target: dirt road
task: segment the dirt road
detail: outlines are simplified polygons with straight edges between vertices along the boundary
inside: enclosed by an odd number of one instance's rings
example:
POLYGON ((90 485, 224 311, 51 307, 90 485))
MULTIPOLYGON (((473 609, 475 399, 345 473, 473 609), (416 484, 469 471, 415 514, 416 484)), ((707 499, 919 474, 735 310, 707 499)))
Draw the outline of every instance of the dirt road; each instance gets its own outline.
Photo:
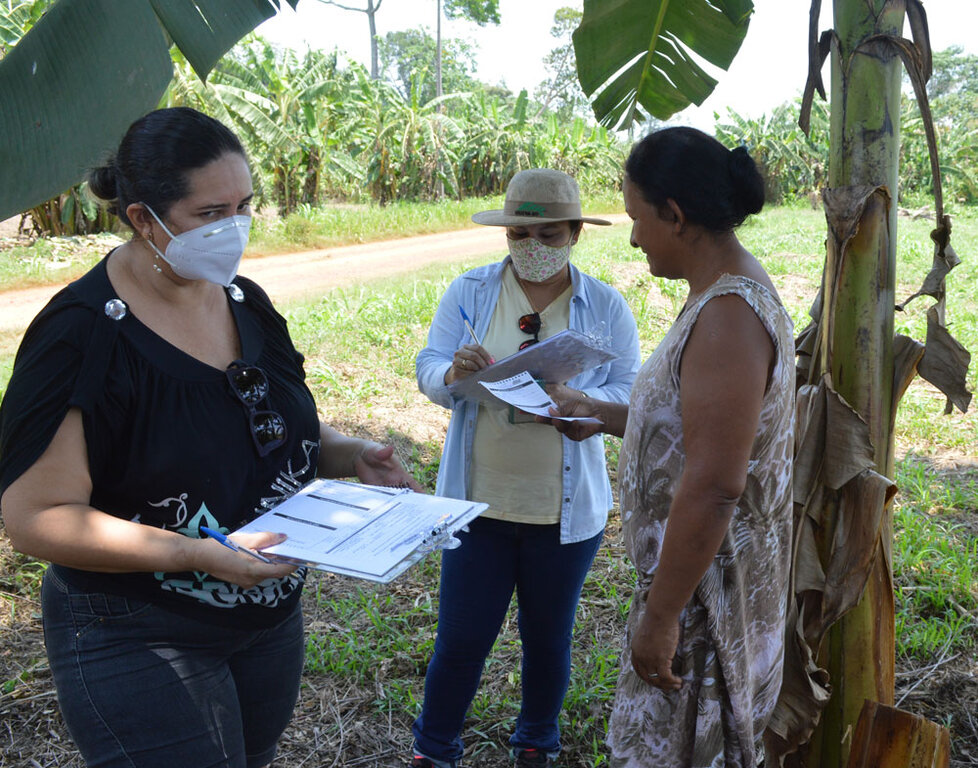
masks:
MULTIPOLYGON (((502 231, 496 227, 478 227, 470 229, 385 241, 243 260, 240 273, 258 282, 276 303, 318 295, 332 288, 351 285, 382 277, 403 274, 437 262, 447 263, 495 253, 501 257, 506 250, 502 231)), ((48 300, 61 286, 45 286, 34 288, 0 293, 0 333, 19 335, 48 300)), ((626 214, 613 214, 605 217, 617 225, 627 221, 626 214)))

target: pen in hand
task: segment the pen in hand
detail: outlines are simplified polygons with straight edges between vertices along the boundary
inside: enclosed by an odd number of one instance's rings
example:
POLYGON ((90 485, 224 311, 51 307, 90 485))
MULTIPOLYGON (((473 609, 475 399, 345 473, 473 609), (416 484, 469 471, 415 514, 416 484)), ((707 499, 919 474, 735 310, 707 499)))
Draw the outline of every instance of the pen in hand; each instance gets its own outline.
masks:
MULTIPOLYGON (((458 308, 466 328, 474 344, 481 347, 481 342, 477 336, 473 327, 470 319, 462 306, 458 304, 458 308)), ((490 358, 490 363, 496 362, 490 358)))
POLYGON ((200 531, 209 537, 214 539, 221 544, 234 551, 244 553, 265 563, 271 564, 273 561, 261 554, 255 551, 235 543, 225 535, 215 530, 201 526, 200 531))
POLYGON ((465 326, 469 333, 474 343, 481 346, 481 342, 478 338, 467 314, 462 306, 457 305, 465 326))

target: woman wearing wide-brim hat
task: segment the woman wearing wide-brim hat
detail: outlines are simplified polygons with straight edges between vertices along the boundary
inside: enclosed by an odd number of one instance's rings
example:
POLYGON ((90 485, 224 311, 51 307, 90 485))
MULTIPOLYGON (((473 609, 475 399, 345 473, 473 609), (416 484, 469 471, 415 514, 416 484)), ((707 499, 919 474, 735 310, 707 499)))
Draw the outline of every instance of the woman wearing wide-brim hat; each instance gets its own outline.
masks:
POLYGON ((559 170, 535 169, 518 172, 508 186, 504 208, 473 215, 475 223, 506 228, 507 256, 500 262, 470 270, 455 280, 443 296, 416 365, 419 388, 434 402, 452 410, 437 481, 437 494, 489 503, 489 509, 460 535, 461 547, 443 553, 437 640, 427 672, 423 710, 414 725, 415 768, 455 768, 463 752, 461 733, 467 709, 476 692, 485 662, 516 590, 523 655, 521 708, 510 742, 518 766, 547 766, 560 749, 558 718, 569 681, 571 637, 577 603, 587 571, 600 544, 612 499, 601 438, 575 442, 536 422, 453 397, 448 385, 566 328, 610 335, 617 359, 563 382, 546 383, 554 397, 574 393, 626 404, 640 359, 635 320, 618 291, 578 270, 568 260, 585 222, 607 226, 606 220, 582 216, 577 182, 559 170), (481 344, 474 343, 461 313, 465 311, 481 344))

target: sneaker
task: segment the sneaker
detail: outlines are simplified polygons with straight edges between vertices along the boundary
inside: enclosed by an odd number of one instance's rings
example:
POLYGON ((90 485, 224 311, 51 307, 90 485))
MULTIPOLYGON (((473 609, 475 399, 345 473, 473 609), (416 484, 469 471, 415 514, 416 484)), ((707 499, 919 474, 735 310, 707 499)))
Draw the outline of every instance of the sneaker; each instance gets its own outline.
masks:
POLYGON ((408 765, 408 768, 458 768, 457 764, 453 762, 437 762, 427 757, 420 755, 415 755, 408 765))
POLYGON ((550 768, 554 765, 548 753, 540 750, 526 748, 528 749, 522 749, 517 753, 515 763, 516 768, 550 768))

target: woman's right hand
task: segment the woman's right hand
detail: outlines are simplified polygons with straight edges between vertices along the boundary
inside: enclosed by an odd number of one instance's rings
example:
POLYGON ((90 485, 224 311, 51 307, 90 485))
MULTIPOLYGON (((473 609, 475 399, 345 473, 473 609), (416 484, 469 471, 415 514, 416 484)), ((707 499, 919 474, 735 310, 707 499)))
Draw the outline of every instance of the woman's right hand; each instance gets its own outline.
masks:
MULTIPOLYGON (((548 385, 548 392, 557 404, 557 409, 550 408, 551 414, 555 416, 600 418, 596 401, 566 387, 561 387, 559 391, 548 385)), ((575 441, 582 441, 602 431, 602 424, 590 422, 566 421, 541 416, 537 416, 535 420, 539 423, 550 424, 560 433, 575 441)))
POLYGON ((591 397, 564 386, 548 385, 547 390, 557 405, 557 409, 551 408, 550 412, 553 416, 576 417, 587 417, 597 419, 600 423, 573 421, 563 421, 541 416, 536 417, 537 422, 551 425, 571 440, 582 441, 600 433, 623 437, 627 423, 629 408, 627 404, 613 402, 591 397))
MULTIPOLYGON (((237 552, 210 538, 194 540, 195 547, 194 570, 203 571, 217 578, 237 585, 244 588, 250 588, 270 578, 283 578, 293 572, 298 566, 293 563, 264 563, 244 552, 237 552)), ((282 534, 267 532, 233 534, 230 538, 237 544, 255 551, 280 543, 285 539, 282 534)))
POLYGON ((446 373, 445 378, 446 385, 467 377, 478 371, 491 365, 494 361, 486 349, 480 345, 468 344, 457 349, 454 354, 451 366, 446 373))

